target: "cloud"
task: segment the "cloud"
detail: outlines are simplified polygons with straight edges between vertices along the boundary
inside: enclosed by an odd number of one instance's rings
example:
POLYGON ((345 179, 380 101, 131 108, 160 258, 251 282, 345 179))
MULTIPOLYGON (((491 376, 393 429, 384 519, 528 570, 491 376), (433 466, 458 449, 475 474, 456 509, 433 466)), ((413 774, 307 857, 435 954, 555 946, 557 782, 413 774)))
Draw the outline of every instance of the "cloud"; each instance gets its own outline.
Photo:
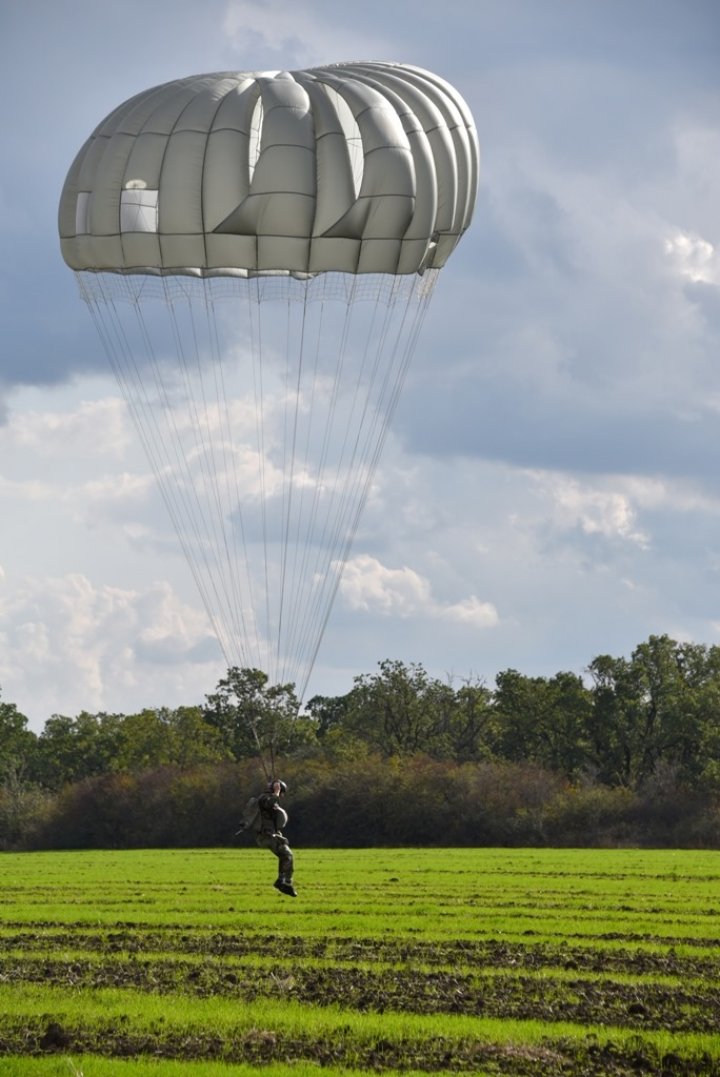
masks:
POLYGON ((456 603, 447 605, 440 605, 436 607, 438 614, 444 619, 477 628, 485 628, 495 626, 499 621, 498 612, 492 603, 480 601, 476 596, 472 595, 456 603))
POLYGON ((12 499, 29 502, 46 502, 64 499, 64 494, 58 488, 56 483, 44 482, 37 480, 29 480, 19 481, 5 478, 0 474, 0 498, 8 501, 12 499))
POLYGON ((355 58, 384 58, 388 52, 388 39, 382 35, 370 33, 356 25, 344 27, 342 23, 342 10, 335 6, 328 12, 282 0, 266 3, 261 0, 229 0, 222 27, 231 44, 246 54, 252 52, 276 54, 276 60, 283 68, 290 62, 299 66, 324 64, 355 58))
POLYGON ((665 240, 665 250, 675 265, 679 274, 694 283, 703 283, 720 285, 720 252, 710 242, 699 237, 679 231, 665 240))
POLYGON ((477 628, 491 627, 499 622, 495 607, 472 596, 455 603, 441 603, 434 600, 429 581, 407 566, 400 569, 388 569, 377 559, 368 555, 359 555, 347 561, 340 585, 340 592, 350 609, 400 618, 427 617, 455 621, 477 628))
MULTIPOLYGON (((435 670, 516 667, 539 674, 583 666, 595 653, 626 653, 651 631, 701 638, 717 633, 720 388, 720 295, 717 199, 720 138, 716 104, 716 4, 660 2, 661 18, 647 19, 652 3, 565 4, 504 0, 444 5, 373 0, 355 8, 317 0, 206 0, 129 0, 121 6, 73 0, 74 24, 58 3, 42 0, 42 19, 27 5, 10 5, 2 42, 8 84, 21 86, 34 56, 44 55, 45 85, 53 85, 53 122, 48 125, 47 92, 8 95, 2 100, 7 166, 0 183, 0 230, 6 240, 1 280, 0 453, 2 541, 0 681, 4 694, 38 719, 102 704, 114 709, 195 700, 220 668, 203 657, 213 640, 195 621, 197 601, 149 471, 121 411, 99 339, 57 250, 57 199, 73 155, 104 114, 142 88, 201 70, 293 67, 368 56, 406 60, 436 71, 460 88, 476 116, 482 151, 481 189, 475 220, 441 277, 322 649, 316 691, 347 691, 354 676, 390 653, 435 670), (155 587, 158 578, 171 580, 165 599, 155 587)), ((247 483, 255 463, 250 450, 236 461, 247 483)))
POLYGON ((199 703, 200 686, 208 685, 210 669, 222 669, 218 650, 204 614, 178 600, 167 583, 157 583, 143 591, 95 584, 78 573, 56 578, 27 578, 11 590, 6 579, 0 592, 0 685, 38 727, 54 713, 128 709, 145 706, 199 703))
POLYGON ((139 470, 132 472, 119 465, 127 465, 131 459, 132 433, 123 403, 117 398, 105 398, 95 401, 80 400, 64 410, 22 409, 12 411, 5 426, 0 428, 0 495, 6 503, 14 502, 62 507, 74 519, 93 525, 101 520, 116 521, 119 513, 146 511, 155 491, 154 480, 139 453, 137 460, 139 470))
POLYGON ((553 515, 555 526, 562 529, 577 528, 586 535, 599 535, 609 539, 617 539, 635 544, 641 548, 648 548, 649 536, 638 528, 633 502, 626 492, 616 489, 604 489, 590 485, 568 475, 536 472, 531 474, 541 488, 553 515))
POLYGON ((107 397, 97 400, 82 400, 70 411, 44 410, 26 410, 13 412, 10 417, 6 436, 12 438, 19 451, 32 451, 43 457, 54 457, 60 452, 66 456, 74 453, 93 456, 104 455, 121 458, 132 439, 126 407, 120 397, 107 397))
MULTIPOLYGON (((679 226, 682 211, 674 192, 686 167, 674 156, 677 132, 668 124, 662 131, 663 158, 640 178, 631 174, 632 155, 626 146, 593 169, 551 153, 548 146, 518 135, 497 145, 485 176, 473 232, 464 241, 475 254, 449 292, 441 285, 398 418, 409 446, 426 454, 469 455, 532 467, 583 472, 710 474, 717 436, 718 356, 720 349, 720 303, 713 301, 720 262, 709 210, 693 230, 679 226), (473 311, 476 333, 468 332, 468 311, 473 311)), ((696 165, 710 167, 707 140, 694 148, 696 165)))

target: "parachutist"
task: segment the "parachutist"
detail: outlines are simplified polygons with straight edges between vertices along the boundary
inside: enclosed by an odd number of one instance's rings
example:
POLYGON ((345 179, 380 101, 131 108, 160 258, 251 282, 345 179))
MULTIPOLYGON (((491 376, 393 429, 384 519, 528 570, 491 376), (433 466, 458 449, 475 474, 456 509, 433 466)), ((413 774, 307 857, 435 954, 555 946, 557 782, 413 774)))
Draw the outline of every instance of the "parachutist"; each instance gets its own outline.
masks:
POLYGON ((273 885, 281 892, 289 896, 296 897, 297 893, 292 883, 294 864, 293 854, 287 839, 282 832, 282 828, 287 825, 288 815, 280 805, 280 800, 287 791, 287 784, 279 779, 273 779, 268 784, 267 790, 258 796, 251 798, 245 810, 241 830, 249 829, 254 832, 257 846, 268 849, 277 856, 279 863, 279 876, 273 885))

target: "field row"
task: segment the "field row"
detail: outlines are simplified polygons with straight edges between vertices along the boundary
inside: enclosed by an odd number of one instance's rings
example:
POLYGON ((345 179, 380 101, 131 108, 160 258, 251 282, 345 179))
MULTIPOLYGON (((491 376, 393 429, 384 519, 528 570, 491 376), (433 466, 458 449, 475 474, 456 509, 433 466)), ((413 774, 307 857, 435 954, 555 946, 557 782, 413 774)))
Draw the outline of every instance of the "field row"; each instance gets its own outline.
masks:
POLYGON ((672 1073, 712 1077, 720 1074, 720 1065, 709 1036, 645 1032, 642 1036, 621 1028, 607 1028, 564 1021, 549 1025, 536 1021, 497 1020, 442 1014, 434 1016, 353 1011, 335 1005, 325 1008, 261 999, 238 1006, 236 999, 219 997, 191 998, 180 995, 133 995, 111 988, 78 994, 65 987, 26 987, 0 990, 0 1055, 31 1057, 50 1053, 69 1061, 79 1053, 118 1059, 179 1059, 188 1064, 204 1062, 249 1063, 258 1066, 311 1063, 342 1073, 346 1068, 383 1073, 411 1070, 433 1073, 513 1074, 517 1077, 545 1077, 549 1074, 617 1075, 672 1073))
POLYGON ((0 905, 0 1073, 26 1077, 20 1063, 55 1059, 66 1068, 36 1077, 68 1077, 85 1057, 85 1075, 104 1077, 103 1058, 122 1066, 123 1077, 145 1077, 147 1059, 183 1064, 183 1077, 209 1077, 220 1064, 230 1067, 221 1077, 255 1076, 290 1065, 297 1077, 320 1065, 327 1077, 369 1072, 498 1075, 517 1077, 617 1077, 668 1074, 720 1077, 720 963, 718 891, 720 857, 702 854, 690 856, 575 851, 417 850, 304 851, 305 882, 296 901, 277 895, 261 870, 273 866, 253 851, 176 850, 9 858, 0 905))
POLYGON ((610 946, 607 939, 585 940, 583 946, 564 943, 559 946, 541 942, 516 943, 497 940, 462 940, 433 942, 393 937, 314 937, 242 932, 198 931, 183 927, 170 927, 161 931, 153 927, 120 927, 103 931, 88 931, 83 925, 69 930, 67 925, 47 924, 43 930, 36 925, 5 924, 0 934, 3 952, 17 951, 27 953, 90 952, 98 956, 113 954, 190 954, 229 959, 254 957, 265 962, 294 961, 331 962, 338 965, 465 969, 562 970, 568 972, 704 979, 720 983, 720 940, 693 940, 693 947, 669 945, 667 939, 657 940, 651 949, 647 937, 633 938, 634 946, 622 947, 614 937, 610 946))
POLYGON ((504 974, 481 967, 478 971, 423 971, 419 968, 379 969, 325 965, 302 966, 286 959, 281 966, 261 967, 234 962, 169 960, 163 957, 99 959, 37 957, 0 957, 0 982, 6 985, 51 984, 73 991, 92 991, 102 988, 122 988, 144 993, 169 994, 180 992, 199 997, 229 997, 243 1003, 261 998, 290 1001, 320 1007, 334 1005, 360 1012, 407 1012, 419 1014, 459 1014, 517 1020, 566 1021, 582 1024, 680 1032, 716 1032, 720 1010, 720 986, 696 980, 666 984, 637 979, 629 982, 605 978, 555 977, 546 971, 540 975, 504 974))

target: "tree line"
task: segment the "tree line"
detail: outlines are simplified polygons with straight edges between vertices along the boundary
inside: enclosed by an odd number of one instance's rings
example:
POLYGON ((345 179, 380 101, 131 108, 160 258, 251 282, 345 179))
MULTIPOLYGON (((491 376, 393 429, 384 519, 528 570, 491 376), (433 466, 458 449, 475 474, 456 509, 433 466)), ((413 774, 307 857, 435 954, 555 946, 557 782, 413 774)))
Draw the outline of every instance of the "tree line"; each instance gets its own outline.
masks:
POLYGON ((459 683, 430 677, 421 665, 385 659, 372 674, 359 675, 346 695, 313 697, 301 710, 292 685, 270 685, 261 670, 232 668, 203 703, 175 708, 150 708, 131 715, 106 714, 53 715, 36 735, 15 705, 0 700, 0 848, 76 846, 86 844, 222 844, 232 839, 231 814, 239 815, 244 800, 276 758, 293 778, 293 837, 318 844, 407 843, 695 844, 720 848, 720 647, 678 642, 666 636, 651 636, 626 658, 596 657, 582 676, 568 672, 533 678, 510 668, 498 674, 492 687, 472 678, 459 683))

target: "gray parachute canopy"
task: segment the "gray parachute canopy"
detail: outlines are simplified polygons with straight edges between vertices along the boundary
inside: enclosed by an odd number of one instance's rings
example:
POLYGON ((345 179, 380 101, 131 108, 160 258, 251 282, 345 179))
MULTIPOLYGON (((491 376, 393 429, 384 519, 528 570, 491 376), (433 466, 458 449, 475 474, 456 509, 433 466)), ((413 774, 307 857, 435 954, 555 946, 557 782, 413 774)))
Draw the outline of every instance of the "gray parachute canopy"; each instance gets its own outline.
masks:
POLYGON ((142 92, 118 107, 99 125, 76 156, 62 192, 59 221, 63 257, 73 270, 193 275, 279 273, 310 274, 328 272, 409 274, 443 266, 470 221, 477 193, 478 149, 473 120, 461 96, 445 81, 419 68, 389 62, 335 64, 305 71, 207 74, 180 79, 142 92))
POLYGON ((114 110, 90 136, 71 166, 60 198, 59 225, 62 251, 98 329, 227 664, 261 668, 274 683, 292 681, 305 691, 437 276, 471 220, 478 186, 478 145, 472 118, 460 95, 444 80, 413 66, 370 62, 337 64, 305 71, 207 74, 184 78, 140 93, 114 110))

